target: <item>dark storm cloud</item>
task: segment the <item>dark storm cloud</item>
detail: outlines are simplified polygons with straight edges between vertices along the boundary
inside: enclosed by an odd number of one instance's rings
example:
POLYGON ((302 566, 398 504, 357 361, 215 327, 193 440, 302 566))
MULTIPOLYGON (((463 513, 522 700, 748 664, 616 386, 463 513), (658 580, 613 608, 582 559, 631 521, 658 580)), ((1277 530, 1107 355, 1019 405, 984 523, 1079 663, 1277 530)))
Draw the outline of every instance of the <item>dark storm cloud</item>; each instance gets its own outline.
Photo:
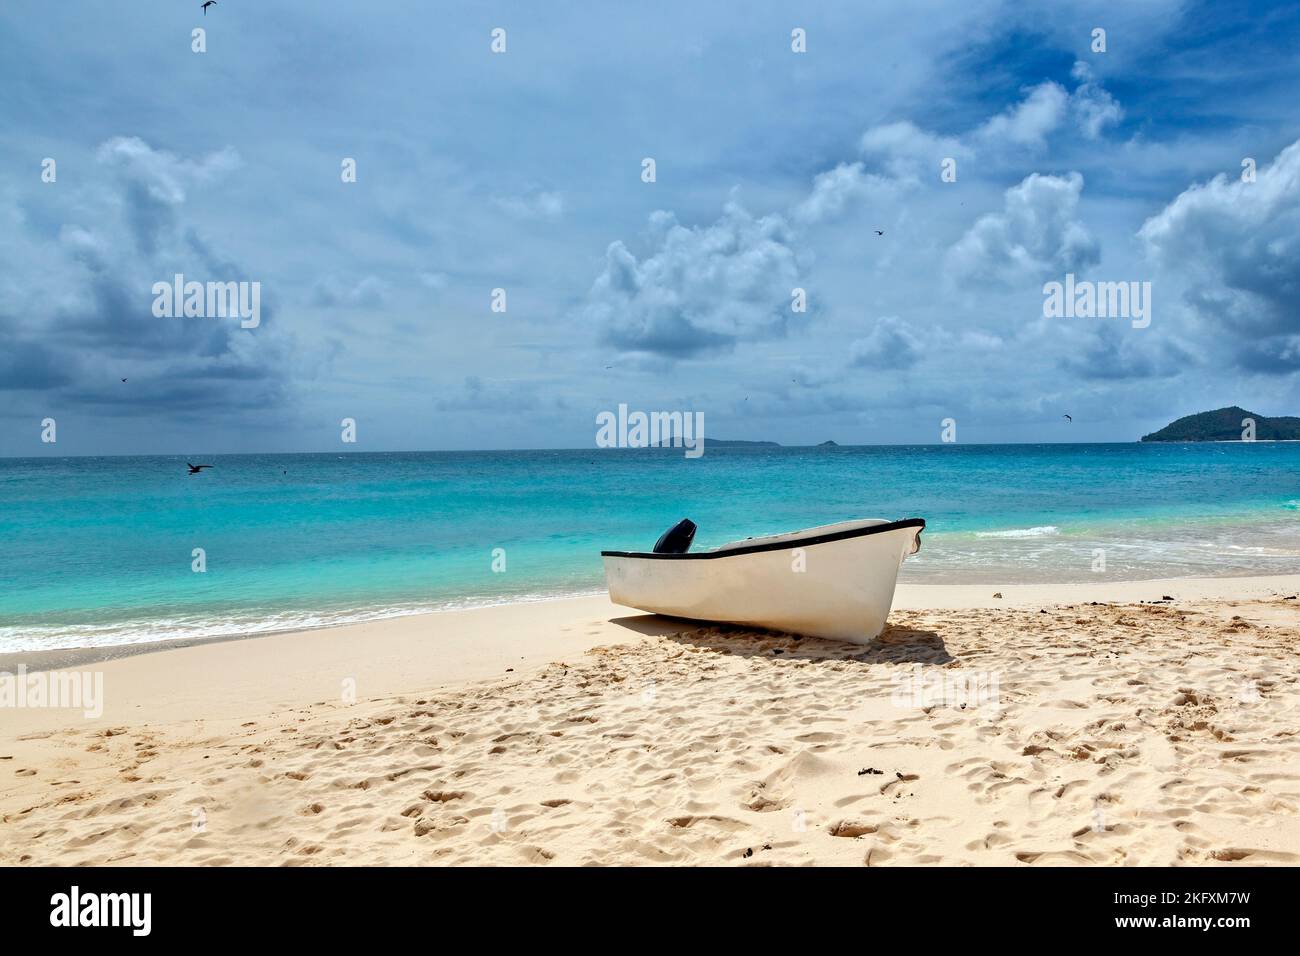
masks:
POLYGON ((1209 327, 1217 354, 1228 356, 1243 370, 1283 375, 1300 369, 1300 206, 1300 140, 1284 148, 1271 163, 1259 163, 1253 182, 1248 176, 1219 174, 1208 182, 1192 185, 1144 224, 1139 234, 1154 262, 1182 279, 1185 286, 1183 300, 1209 327))
POLYGON ((917 363, 922 354, 922 346, 918 339, 897 317, 887 316, 879 320, 870 335, 854 342, 850 350, 850 360, 853 367, 880 369, 906 369, 917 363))
POLYGON ((1195 367, 1198 363, 1192 354, 1179 343, 1146 329, 1133 329, 1124 325, 1104 325, 1060 360, 1060 369, 1087 380, 1097 382, 1171 378, 1195 367))
POLYGON ((0 390, 17 391, 22 390, 45 391, 66 385, 72 381, 78 372, 72 357, 58 353, 39 342, 20 339, 4 327, 13 320, 0 315, 0 390))
POLYGON ((155 316, 154 283, 172 283, 177 272, 195 281, 259 281, 185 222, 186 191, 239 166, 237 156, 227 149, 195 160, 155 150, 138 138, 118 138, 105 142, 96 152, 99 179, 93 197, 71 212, 51 245, 38 235, 18 233, 12 241, 23 243, 54 272, 54 289, 30 288, 23 297, 38 304, 20 330, 5 331, 0 366, 0 387, 44 392, 59 408, 115 415, 164 415, 207 407, 215 416, 224 410, 279 405, 287 399, 282 381, 285 356, 273 333, 274 308, 263 298, 257 332, 241 328, 238 318, 155 316))

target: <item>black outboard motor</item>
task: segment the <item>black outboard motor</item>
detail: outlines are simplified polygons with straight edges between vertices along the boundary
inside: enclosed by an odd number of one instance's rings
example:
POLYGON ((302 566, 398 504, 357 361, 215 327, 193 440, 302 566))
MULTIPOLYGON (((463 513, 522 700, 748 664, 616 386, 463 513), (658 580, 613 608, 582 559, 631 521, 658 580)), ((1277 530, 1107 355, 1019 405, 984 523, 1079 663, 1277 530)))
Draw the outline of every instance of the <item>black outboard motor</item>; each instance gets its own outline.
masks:
POLYGON ((665 532, 658 540, 653 549, 653 553, 662 554, 684 554, 689 550, 696 530, 696 524, 689 519, 683 519, 665 532))

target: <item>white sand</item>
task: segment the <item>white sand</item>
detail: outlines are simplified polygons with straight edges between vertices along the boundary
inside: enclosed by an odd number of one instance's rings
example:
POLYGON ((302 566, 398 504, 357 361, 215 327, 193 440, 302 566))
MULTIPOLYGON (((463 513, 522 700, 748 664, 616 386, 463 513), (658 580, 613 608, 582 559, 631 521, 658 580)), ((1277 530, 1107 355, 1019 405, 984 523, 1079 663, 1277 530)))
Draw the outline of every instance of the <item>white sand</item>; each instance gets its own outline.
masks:
POLYGON ((0 709, 0 863, 830 863, 1109 864, 1300 862, 1300 600, 1300 576, 1024 587, 901 587, 889 631, 870 648, 692 625, 644 615, 592 598, 425 615, 327 630, 201 645, 76 666, 103 673, 107 704, 99 721, 68 710, 0 709), (919 708, 896 698, 914 673, 950 697, 919 708), (996 676, 998 707, 961 706, 955 677, 986 690, 996 676))

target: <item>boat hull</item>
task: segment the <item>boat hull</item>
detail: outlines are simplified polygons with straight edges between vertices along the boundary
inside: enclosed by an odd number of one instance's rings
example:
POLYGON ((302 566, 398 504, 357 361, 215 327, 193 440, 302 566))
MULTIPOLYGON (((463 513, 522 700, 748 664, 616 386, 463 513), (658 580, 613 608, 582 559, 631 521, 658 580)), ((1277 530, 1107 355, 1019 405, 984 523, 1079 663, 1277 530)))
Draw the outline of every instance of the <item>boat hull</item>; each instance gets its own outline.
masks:
POLYGON ((898 522, 860 521, 740 542, 696 554, 667 555, 636 552, 602 552, 610 598, 616 604, 670 616, 759 627, 864 644, 879 636, 891 608, 898 571, 905 557, 917 550, 924 520, 912 519, 898 522))

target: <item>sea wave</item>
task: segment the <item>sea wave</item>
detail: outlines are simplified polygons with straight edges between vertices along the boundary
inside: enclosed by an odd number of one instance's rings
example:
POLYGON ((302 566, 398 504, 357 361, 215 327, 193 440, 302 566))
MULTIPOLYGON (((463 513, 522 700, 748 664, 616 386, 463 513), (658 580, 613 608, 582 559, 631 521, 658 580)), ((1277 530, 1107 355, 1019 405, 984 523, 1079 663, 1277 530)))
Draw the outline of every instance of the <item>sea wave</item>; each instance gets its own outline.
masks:
POLYGON ((1038 526, 1025 529, 1016 529, 982 532, 976 532, 974 536, 982 538, 1031 538, 1057 535, 1060 531, 1057 526, 1047 525, 1049 526, 1038 526))
POLYGON ((605 593, 589 589, 562 588, 507 595, 471 597, 437 602, 314 611, 305 610, 235 614, 216 614, 206 617, 141 618, 100 625, 0 626, 0 653, 214 640, 313 630, 421 614, 472 609, 519 603, 533 603, 605 593))

